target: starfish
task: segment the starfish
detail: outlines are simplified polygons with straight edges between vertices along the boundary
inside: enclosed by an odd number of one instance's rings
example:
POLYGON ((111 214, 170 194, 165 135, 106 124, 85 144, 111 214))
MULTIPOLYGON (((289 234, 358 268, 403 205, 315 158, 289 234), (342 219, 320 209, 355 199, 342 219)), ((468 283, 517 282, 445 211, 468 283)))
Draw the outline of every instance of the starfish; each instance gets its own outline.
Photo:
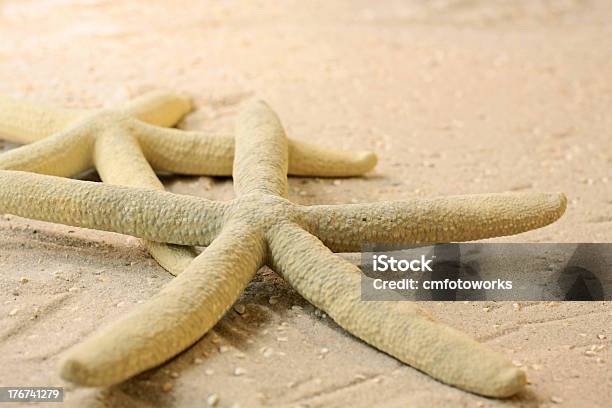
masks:
MULTIPOLYGON (((66 177, 75 176, 94 165, 104 183, 164 190, 154 171, 161 171, 192 175, 231 176, 234 147, 233 136, 211 135, 200 132, 161 128, 175 125, 191 108, 190 99, 177 94, 159 91, 146 94, 115 109, 81 110, 55 109, 0 96, 0 135, 13 142, 27 145, 0 155, 0 169, 26 171, 66 177)), ((290 165, 289 174, 302 176, 345 177, 363 174, 375 166, 377 159, 372 152, 349 152, 322 148, 307 143, 291 140, 289 144, 290 165)), ((144 245, 161 266, 174 275, 183 271, 198 253, 191 247, 170 245, 144 240, 144 245)))
POLYGON ((159 365, 186 349, 210 330, 236 300, 259 268, 268 264, 312 304, 323 310, 341 326, 362 340, 445 383, 485 396, 506 397, 521 391, 526 381, 525 374, 502 355, 480 344, 463 333, 437 322, 411 302, 360 301, 360 271, 356 266, 333 254, 332 250, 356 250, 369 243, 417 243, 464 241, 519 233, 546 225, 558 219, 565 211, 566 199, 562 193, 530 193, 488 194, 365 204, 300 206, 287 200, 287 175, 290 168, 290 143, 277 116, 264 102, 254 102, 242 111, 236 121, 233 172, 236 198, 228 202, 218 202, 156 190, 103 184, 16 171, 0 171, 0 211, 34 219, 131 235, 155 242, 207 246, 182 273, 148 301, 68 351, 61 365, 61 377, 84 386, 105 386, 121 382, 145 370, 159 365))

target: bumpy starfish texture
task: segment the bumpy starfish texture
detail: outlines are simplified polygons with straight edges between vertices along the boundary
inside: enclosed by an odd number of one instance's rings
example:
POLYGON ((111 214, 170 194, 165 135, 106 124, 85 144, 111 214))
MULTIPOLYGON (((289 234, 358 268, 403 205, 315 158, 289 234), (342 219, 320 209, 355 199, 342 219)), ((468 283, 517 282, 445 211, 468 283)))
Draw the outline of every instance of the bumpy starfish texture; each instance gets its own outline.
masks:
MULTIPOLYGON (((159 127, 174 126, 192 107, 187 97, 164 92, 151 92, 115 109, 87 110, 60 110, 0 96, 0 136, 15 142, 30 144, 0 155, 0 169, 26 171, 66 177, 77 175, 94 165, 103 181, 112 184, 163 190, 163 186, 155 174, 155 170, 195 175, 231 175, 235 140, 229 136, 216 136, 159 127)), ((290 164, 289 173, 295 175, 330 177, 343 177, 359 175, 372 169, 376 163, 376 156, 370 152, 347 152, 324 148, 296 141, 289 141, 290 164)), ((176 276, 198 255, 194 248, 162 244, 151 241, 144 241, 145 246, 160 265, 176 276)))
POLYGON ((521 390, 526 381, 524 372, 515 367, 500 354, 480 344, 461 332, 436 322, 410 302, 364 302, 360 300, 360 272, 358 268, 332 253, 331 249, 354 249, 363 244, 378 242, 446 242, 478 239, 518 233, 549 224, 559 218, 565 210, 566 200, 562 193, 493 194, 369 204, 303 207, 286 200, 290 144, 278 119, 264 102, 252 104, 239 115, 235 131, 234 184, 237 198, 228 202, 217 202, 155 190, 108 185, 15 171, 0 171, 0 211, 35 219, 132 235, 156 242, 208 246, 182 273, 148 301, 120 320, 112 323, 66 353, 60 372, 64 378, 82 385, 97 386, 114 384, 162 363, 181 352, 202 337, 228 310, 260 267, 267 264, 280 274, 311 303, 323 310, 346 330, 381 350, 443 382, 483 395, 505 398, 521 390))

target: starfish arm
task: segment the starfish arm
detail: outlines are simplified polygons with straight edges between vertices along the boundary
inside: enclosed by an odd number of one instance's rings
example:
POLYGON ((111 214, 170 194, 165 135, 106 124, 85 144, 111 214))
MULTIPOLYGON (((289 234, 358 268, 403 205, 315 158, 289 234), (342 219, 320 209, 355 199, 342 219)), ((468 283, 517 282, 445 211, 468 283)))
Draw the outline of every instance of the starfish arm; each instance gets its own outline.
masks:
POLYGON ((521 390, 526 382, 524 373, 515 367, 502 355, 480 344, 463 333, 435 321, 410 302, 395 302, 361 301, 360 296, 360 272, 358 268, 335 255, 316 238, 296 225, 282 224, 270 232, 268 239, 272 266, 301 294, 312 303, 326 312, 341 326, 362 340, 445 383, 479 394, 496 397, 508 397, 521 390))
POLYGON ((248 105, 239 115, 236 122, 235 136, 236 140, 234 164, 233 168, 234 188, 238 196, 253 193, 260 193, 276 195, 283 197, 287 197, 288 145, 286 135, 278 117, 270 107, 263 101, 257 101, 248 105))
POLYGON ((137 187, 150 188, 163 191, 164 187, 149 164, 146 160, 141 150, 138 142, 129 132, 129 130, 121 126, 114 126, 106 130, 96 138, 94 157, 94 164, 103 182, 115 185, 120 185, 130 187, 137 187))
POLYGON ((234 153, 234 139, 229 136, 220 136, 204 134, 203 132, 185 131, 174 129, 165 129, 141 123, 137 126, 135 134, 139 140, 143 153, 153 168, 158 171, 181 174, 217 176, 231 176, 234 153))
POLYGON ((566 207, 566 197, 561 193, 511 193, 472 195, 378 203, 346 205, 326 205, 303 207, 310 224, 309 230, 335 252, 349 252, 360 251, 363 245, 379 243, 436 243, 474 240, 516 234, 545 226, 553 222, 562 216, 566 207))
POLYGON ((162 243, 148 240, 143 240, 143 244, 149 253, 159 264, 163 268, 173 275, 177 276, 184 271, 199 253, 193 246, 178 245, 162 243))
MULTIPOLYGON (((130 134, 129 129, 118 126, 114 128, 108 129, 96 139, 94 158, 96 168, 103 182, 111 184, 132 187, 152 188, 157 190, 164 191, 164 187, 145 158, 135 137, 130 134)), ((160 243, 146 240, 143 243, 153 258, 163 267, 175 276, 182 272, 197 254, 194 248, 160 243)))
POLYGON ((152 91, 136 98, 126 103, 120 110, 137 119, 152 125, 167 127, 175 126, 192 108, 191 100, 187 96, 165 91, 152 91))
POLYGON ((373 152, 367 151, 345 151, 328 148, 295 140, 289 140, 289 174, 296 176, 342 177, 349 177, 363 174, 371 170, 376 166, 377 160, 377 156, 373 152))
POLYGON ((11 150, 0 155, 0 169, 26 171, 50 175, 68 177, 81 173, 92 166, 92 161, 94 138, 88 128, 77 126, 63 132, 57 133, 53 136, 11 150))
POLYGON ((75 122, 79 117, 83 115, 84 111, 80 110, 65 110, 52 108, 46 106, 18 100, 4 96, 0 96, 0 137, 13 142, 23 144, 35 142, 47 136, 58 132, 64 129, 71 123, 75 122))
POLYGON ((61 374, 64 379, 86 386, 106 386, 123 381, 143 371, 161 364, 186 349, 209 331, 237 299, 264 260, 265 244, 261 233, 245 225, 229 224, 205 251, 195 259, 185 271, 172 281, 150 300, 125 317, 102 330, 68 352, 62 364, 61 374))
POLYGON ((0 213, 8 213, 27 218, 79 227, 115 232, 134 236, 153 241, 185 245, 208 245, 218 233, 223 225, 226 211, 226 204, 206 200, 201 198, 162 192, 151 189, 131 188, 15 171, 0 171, 0 213))
MULTIPOLYGON (((151 188, 163 191, 164 187, 149 164, 144 157, 137 140, 125 129, 119 127, 106 132, 97 138, 94 158, 96 167, 102 180, 106 183, 133 187, 151 188)), ((145 240, 143 243, 153 258, 163 267, 175 276, 181 273, 197 255, 195 248, 161 243, 145 240)))
MULTIPOLYGON (((161 171, 182 174, 218 176, 231 176, 234 157, 235 139, 228 135, 211 135, 195 131, 185 131, 174 129, 164 129, 143 124, 137 128, 137 135, 144 153, 154 169, 161 171)), ((315 145, 294 140, 288 140, 289 167, 288 174, 298 176, 333 177, 344 177, 357 176, 370 171, 375 165, 377 160, 375 153, 362 151, 353 152, 319 147, 315 145)))

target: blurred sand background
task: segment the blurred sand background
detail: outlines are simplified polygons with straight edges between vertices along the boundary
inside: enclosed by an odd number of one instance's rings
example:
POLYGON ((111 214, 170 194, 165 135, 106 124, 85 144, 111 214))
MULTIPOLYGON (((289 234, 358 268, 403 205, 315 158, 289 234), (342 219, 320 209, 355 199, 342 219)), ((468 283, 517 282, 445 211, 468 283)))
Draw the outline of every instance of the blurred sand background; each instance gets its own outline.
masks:
MULTIPOLYGON (((197 107, 181 124, 181 128, 231 131, 233 119, 242 102, 253 97, 266 99, 279 113, 291 137, 336 147, 375 150, 381 159, 376 171, 363 178, 346 180, 290 179, 290 199, 303 204, 373 201, 454 194, 537 190, 564 191, 570 199, 566 215, 553 226, 499 241, 526 242, 612 242, 612 3, 606 0, 284 1, 220 1, 0 0, 0 93, 22 98, 73 107, 111 106, 151 89, 166 88, 191 94, 197 107)), ((441 319, 505 354, 529 373, 528 391, 510 400, 490 400, 446 386, 354 339, 303 300, 269 270, 261 270, 240 301, 247 313, 232 311, 201 341, 169 363, 110 389, 78 389, 60 381, 56 363, 66 349, 151 296, 172 278, 149 257, 135 238, 3 216, 0 221, 0 385, 66 385, 66 407, 204 407, 210 394, 217 394, 220 407, 458 406, 463 407, 610 407, 612 376, 609 353, 612 312, 611 303, 423 303, 441 319)), ((168 177, 163 180, 171 191, 223 200, 232 197, 231 180, 203 177, 168 177)))

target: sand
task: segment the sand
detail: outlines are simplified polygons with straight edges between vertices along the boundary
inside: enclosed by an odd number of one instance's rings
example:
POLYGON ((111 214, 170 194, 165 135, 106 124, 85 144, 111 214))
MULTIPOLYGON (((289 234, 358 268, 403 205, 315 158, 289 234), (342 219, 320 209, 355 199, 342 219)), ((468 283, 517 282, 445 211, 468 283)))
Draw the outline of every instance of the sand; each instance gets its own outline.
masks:
MULTIPOLYGON (((290 199, 303 204, 373 201, 454 194, 538 190, 566 192, 570 200, 566 216, 550 227, 497 241, 520 242, 612 242, 612 46, 612 5, 608 0, 521 1, 452 0, 444 1, 196 1, 4 0, 0 4, 0 93, 65 106, 110 106, 151 89, 166 88, 190 94, 198 108, 181 123, 181 128, 229 131, 240 103, 254 97, 266 99, 278 112, 292 138, 339 147, 376 150, 381 160, 375 172, 363 178, 346 180, 290 179, 290 199)), ((3 216, 0 220, 0 385, 65 385, 67 407, 202 407, 213 393, 222 407, 453 406, 478 407, 550 406, 603 407, 610 403, 612 384, 609 353, 612 303, 487 302, 423 303, 424 308, 496 349, 527 370, 530 382, 526 392, 508 401, 487 399, 446 386, 356 340, 303 300, 269 269, 262 269, 239 302, 243 306, 229 312, 210 334, 171 362, 111 389, 82 389, 66 384, 58 377, 57 362, 65 350, 153 295, 172 278, 149 257, 135 238, 3 216)), ((168 190, 215 199, 232 197, 231 179, 202 177, 164 177, 168 190)))

